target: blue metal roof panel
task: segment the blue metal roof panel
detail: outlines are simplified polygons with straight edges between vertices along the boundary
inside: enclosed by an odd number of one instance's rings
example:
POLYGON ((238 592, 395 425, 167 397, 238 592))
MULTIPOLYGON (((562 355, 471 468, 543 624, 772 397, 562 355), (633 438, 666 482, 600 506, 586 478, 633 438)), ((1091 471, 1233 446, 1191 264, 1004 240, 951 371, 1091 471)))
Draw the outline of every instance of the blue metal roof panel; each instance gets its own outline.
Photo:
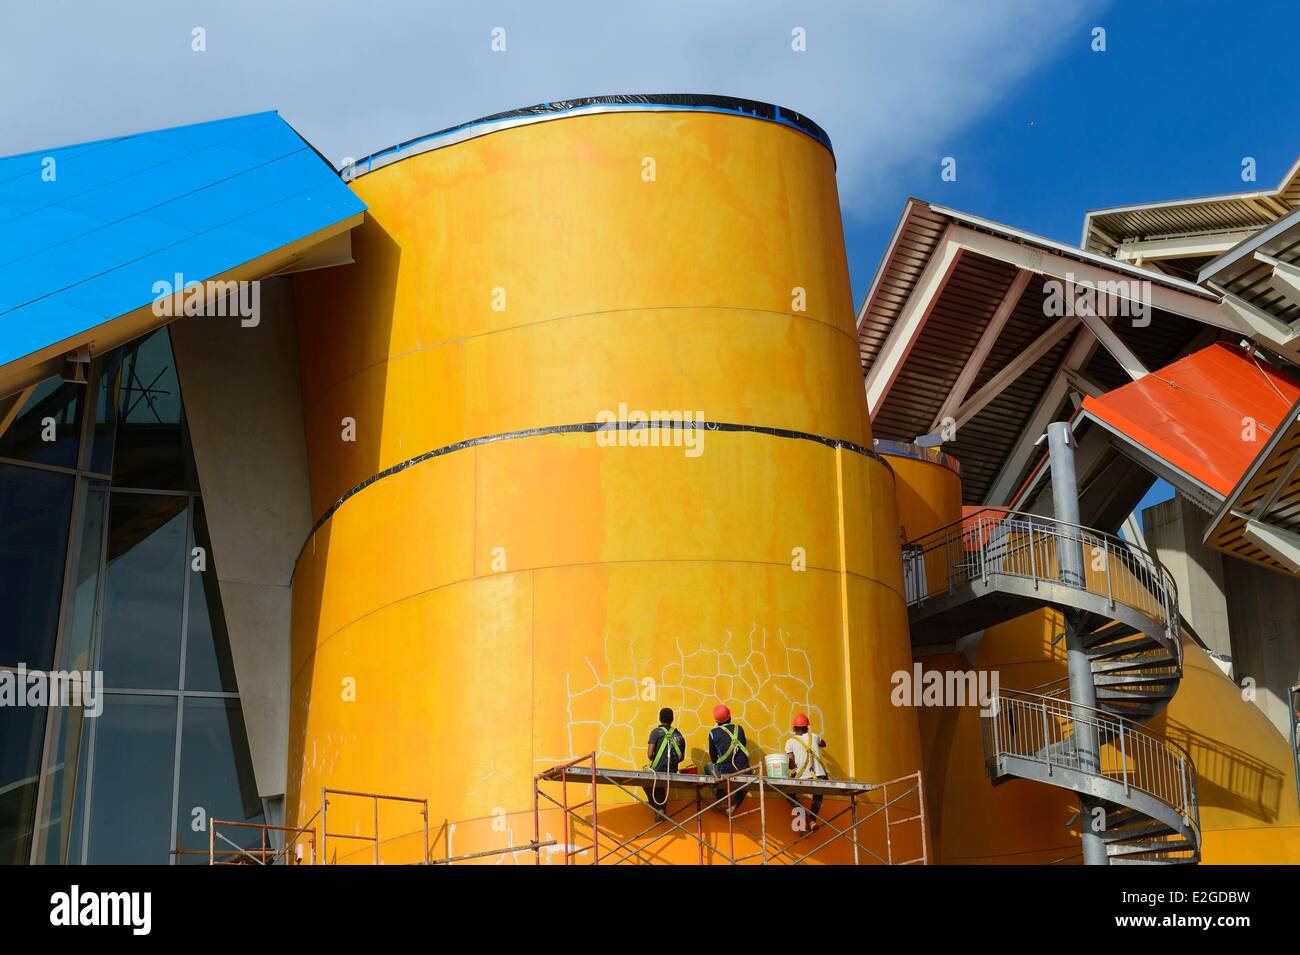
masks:
POLYGON ((364 212, 365 206, 337 174, 277 113, 267 112, 36 152, 0 159, 0 366, 149 304, 155 298, 154 285, 181 273, 187 283, 211 279, 364 212), (56 160, 54 181, 42 178, 47 156, 56 160))

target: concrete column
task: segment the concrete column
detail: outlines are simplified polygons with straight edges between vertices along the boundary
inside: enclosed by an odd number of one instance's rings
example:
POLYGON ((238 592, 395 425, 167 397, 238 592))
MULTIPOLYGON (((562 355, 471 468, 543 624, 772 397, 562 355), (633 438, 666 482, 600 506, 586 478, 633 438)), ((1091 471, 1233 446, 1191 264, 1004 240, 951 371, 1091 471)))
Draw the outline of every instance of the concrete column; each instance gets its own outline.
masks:
POLYGON ((1225 556, 1201 543, 1210 515, 1178 491, 1174 497, 1144 509, 1141 515, 1150 549, 1171 574, 1177 587, 1180 613, 1207 648, 1226 656, 1233 655, 1224 572, 1225 556))
POLYGON ((213 549, 213 556, 259 796, 270 798, 285 792, 289 713, 290 583, 298 553, 311 527, 307 458, 299 383, 297 339, 291 284, 285 277, 262 281, 259 322, 246 328, 237 317, 188 317, 171 325, 171 336, 213 549))

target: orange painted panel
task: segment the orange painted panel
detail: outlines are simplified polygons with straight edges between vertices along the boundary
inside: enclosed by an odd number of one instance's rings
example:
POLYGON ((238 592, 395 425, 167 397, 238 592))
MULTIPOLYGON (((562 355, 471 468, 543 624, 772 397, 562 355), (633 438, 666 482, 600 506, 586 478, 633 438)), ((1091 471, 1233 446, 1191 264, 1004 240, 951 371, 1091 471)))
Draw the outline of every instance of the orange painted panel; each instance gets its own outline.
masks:
POLYGON ((1102 396, 1085 398, 1081 407, 1181 471, 1226 497, 1265 445, 1274 428, 1300 396, 1300 384, 1238 346, 1219 342, 1102 396))

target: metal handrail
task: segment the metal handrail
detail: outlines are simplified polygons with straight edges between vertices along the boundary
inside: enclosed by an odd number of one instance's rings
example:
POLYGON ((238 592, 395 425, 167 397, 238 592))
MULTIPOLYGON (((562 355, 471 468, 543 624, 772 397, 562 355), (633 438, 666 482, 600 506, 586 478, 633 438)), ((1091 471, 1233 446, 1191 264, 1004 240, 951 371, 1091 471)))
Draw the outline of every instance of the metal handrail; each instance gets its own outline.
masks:
POLYGON ((1006 576, 1033 580, 1036 590, 1041 581, 1085 590, 1114 606, 1123 603, 1164 626, 1171 653, 1181 662, 1177 587, 1173 577, 1153 553, 1111 534, 1048 517, 998 508, 984 508, 904 544, 903 553, 908 606, 916 606, 977 580, 1006 576), (1064 579, 1060 551, 1062 543, 1082 545, 1084 553, 1084 580, 1064 579))
POLYGON ((1188 751, 1172 740, 1143 728, 1129 720, 1057 697, 1003 689, 996 692, 982 715, 986 767, 992 777, 999 775, 999 759, 1009 756, 1046 765, 1049 776, 1057 767, 1111 780, 1148 795, 1174 810, 1196 834, 1199 844, 1199 809, 1197 800, 1195 766, 1188 751), (1096 757, 1075 745, 1079 728, 1088 725, 1095 732, 1099 750, 1096 757))

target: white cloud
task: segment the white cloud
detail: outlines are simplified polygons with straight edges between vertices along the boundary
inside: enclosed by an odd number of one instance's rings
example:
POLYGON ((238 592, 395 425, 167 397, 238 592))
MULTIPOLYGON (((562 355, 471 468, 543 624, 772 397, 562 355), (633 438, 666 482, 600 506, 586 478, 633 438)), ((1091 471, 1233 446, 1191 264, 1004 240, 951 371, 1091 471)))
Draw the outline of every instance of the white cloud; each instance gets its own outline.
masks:
POLYGON ((140 0, 119 4, 82 0, 73 3, 12 5, 0 43, 0 84, 9 100, 0 116, 0 155, 275 107, 325 154, 336 161, 489 113, 543 101, 615 92, 712 92, 775 102, 807 114, 830 133, 839 161, 841 194, 846 208, 860 215, 878 203, 898 205, 895 172, 911 163, 938 163, 938 149, 1068 41, 1086 45, 1095 0, 1022 0, 801 3, 773 0, 657 0, 653 2, 472 2, 468 0, 226 0, 220 3, 140 0), (789 32, 795 25, 807 28, 807 53, 792 52, 789 32), (508 53, 490 52, 490 29, 506 28, 508 53), (191 28, 207 29, 207 53, 190 50, 191 28))

